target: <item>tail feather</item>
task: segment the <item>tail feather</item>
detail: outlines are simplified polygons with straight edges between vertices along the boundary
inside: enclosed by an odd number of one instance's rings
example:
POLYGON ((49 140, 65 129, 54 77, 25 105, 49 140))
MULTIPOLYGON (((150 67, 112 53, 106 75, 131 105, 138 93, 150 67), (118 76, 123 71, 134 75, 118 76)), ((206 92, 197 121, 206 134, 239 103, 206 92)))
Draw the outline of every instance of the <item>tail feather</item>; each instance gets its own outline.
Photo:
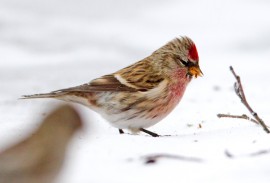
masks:
POLYGON ((66 94, 66 92, 53 92, 49 93, 38 94, 28 95, 24 95, 19 99, 28 99, 43 98, 57 98, 63 95, 64 94, 66 94))

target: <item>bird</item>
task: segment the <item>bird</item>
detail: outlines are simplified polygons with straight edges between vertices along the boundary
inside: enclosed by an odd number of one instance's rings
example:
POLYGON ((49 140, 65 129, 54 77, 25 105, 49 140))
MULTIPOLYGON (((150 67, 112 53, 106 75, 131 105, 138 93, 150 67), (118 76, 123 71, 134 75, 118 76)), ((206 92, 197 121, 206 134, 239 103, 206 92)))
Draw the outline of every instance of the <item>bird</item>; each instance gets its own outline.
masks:
POLYGON ((170 41, 145 58, 116 72, 99 77, 87 83, 73 87, 58 90, 48 93, 28 95, 22 96, 22 99, 42 98, 52 98, 70 102, 78 103, 88 107, 99 114, 113 126, 118 128, 120 134, 124 133, 123 129, 127 129, 134 133, 143 132, 157 138, 160 135, 145 129, 156 124, 168 115, 177 105, 180 101, 184 93, 187 86, 192 79, 203 75, 199 65, 199 57, 195 43, 188 36, 179 36, 170 41))
POLYGON ((68 105, 64 105, 57 108, 43 120, 38 129, 26 138, 18 143, 8 148, 0 153, 0 183, 50 183, 55 180, 64 162, 66 149, 70 141, 76 132, 83 128, 83 123, 77 111, 72 107, 68 105))

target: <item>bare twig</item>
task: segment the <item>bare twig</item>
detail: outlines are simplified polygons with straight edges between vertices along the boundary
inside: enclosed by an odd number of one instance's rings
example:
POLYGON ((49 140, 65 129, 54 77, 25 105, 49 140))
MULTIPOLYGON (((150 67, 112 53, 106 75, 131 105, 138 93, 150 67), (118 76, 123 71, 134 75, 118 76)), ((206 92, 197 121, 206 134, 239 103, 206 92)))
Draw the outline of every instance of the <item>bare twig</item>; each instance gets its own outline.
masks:
POLYGON ((224 151, 226 152, 224 152, 226 156, 226 157, 230 158, 234 158, 235 156, 227 150, 224 151))
POLYGON ((162 158, 171 159, 185 161, 195 162, 198 163, 203 162, 203 160, 199 158, 193 157, 189 157, 177 155, 167 154, 154 154, 152 155, 144 156, 143 159, 145 160, 145 164, 152 164, 157 162, 159 158, 160 159, 162 158))
MULTIPOLYGON (((241 155, 246 157, 248 156, 249 157, 254 157, 262 155, 268 154, 270 153, 270 149, 264 149, 266 150, 262 150, 255 152, 252 153, 241 155)), ((235 155, 230 152, 227 150, 225 150, 225 155, 229 158, 237 158, 238 156, 239 155, 235 155)))
POLYGON ((248 103, 246 99, 242 85, 240 78, 235 72, 232 66, 230 66, 230 69, 232 73, 236 79, 236 83, 235 81, 234 88, 236 93, 241 100, 241 101, 246 107, 252 115, 261 126, 262 126, 266 133, 270 133, 269 129, 267 127, 261 118, 259 118, 258 114, 255 112, 253 110, 248 103))
POLYGON ((253 122, 257 124, 259 124, 257 121, 252 118, 251 118, 245 114, 240 115, 236 115, 224 114, 217 114, 217 117, 222 118, 222 117, 233 118, 238 118, 247 120, 253 122))

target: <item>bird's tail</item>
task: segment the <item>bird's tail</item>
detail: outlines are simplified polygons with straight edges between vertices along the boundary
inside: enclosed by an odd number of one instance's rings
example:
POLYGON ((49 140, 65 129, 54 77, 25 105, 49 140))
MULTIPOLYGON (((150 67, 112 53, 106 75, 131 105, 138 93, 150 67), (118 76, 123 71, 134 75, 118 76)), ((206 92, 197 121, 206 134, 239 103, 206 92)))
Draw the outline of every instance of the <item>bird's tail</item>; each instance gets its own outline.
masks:
POLYGON ((67 93, 65 92, 52 92, 48 93, 37 94, 29 95, 24 95, 19 99, 28 99, 43 98, 58 98, 64 95, 65 94, 67 93))

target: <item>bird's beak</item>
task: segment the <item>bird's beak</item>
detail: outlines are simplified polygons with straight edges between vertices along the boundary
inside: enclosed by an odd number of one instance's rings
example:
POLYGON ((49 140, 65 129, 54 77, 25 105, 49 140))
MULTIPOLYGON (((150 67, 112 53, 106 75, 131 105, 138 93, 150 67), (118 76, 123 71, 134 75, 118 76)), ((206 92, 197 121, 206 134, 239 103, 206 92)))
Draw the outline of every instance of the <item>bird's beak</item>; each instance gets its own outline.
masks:
POLYGON ((203 76, 203 74, 199 66, 200 65, 192 65, 194 66, 190 66, 188 69, 188 74, 195 77, 196 78, 199 76, 203 76))

